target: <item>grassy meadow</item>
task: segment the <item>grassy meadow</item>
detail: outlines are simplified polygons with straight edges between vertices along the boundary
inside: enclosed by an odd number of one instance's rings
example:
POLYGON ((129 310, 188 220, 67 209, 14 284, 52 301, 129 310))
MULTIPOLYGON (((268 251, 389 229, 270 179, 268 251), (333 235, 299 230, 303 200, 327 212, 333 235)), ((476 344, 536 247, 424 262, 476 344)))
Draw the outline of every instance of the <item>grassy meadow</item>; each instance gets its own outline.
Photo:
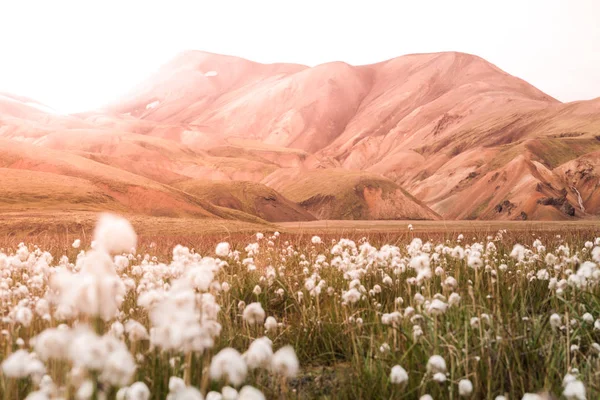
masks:
POLYGON ((132 220, 139 236, 121 219, 103 221, 98 229, 79 223, 64 229, 5 231, 0 238, 0 310, 2 317, 0 399, 108 398, 131 399, 338 399, 503 399, 569 398, 600 398, 600 227, 592 222, 575 224, 457 223, 403 222, 344 222, 220 227, 173 222, 162 231, 143 221, 132 220))

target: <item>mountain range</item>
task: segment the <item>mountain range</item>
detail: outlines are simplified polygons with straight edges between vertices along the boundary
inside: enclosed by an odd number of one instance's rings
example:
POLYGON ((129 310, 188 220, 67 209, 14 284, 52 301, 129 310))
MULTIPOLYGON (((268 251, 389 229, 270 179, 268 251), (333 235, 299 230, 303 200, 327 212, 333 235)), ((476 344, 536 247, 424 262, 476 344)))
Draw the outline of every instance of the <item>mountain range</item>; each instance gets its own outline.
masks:
POLYGON ((353 66, 339 61, 311 67, 295 64, 262 64, 235 57, 190 50, 179 55, 116 102, 95 111, 62 116, 32 99, 0 92, 0 212, 71 210, 93 211, 105 210, 146 215, 230 219, 258 222, 302 221, 317 219, 410 219, 563 220, 598 217, 600 213, 600 99, 563 103, 479 57, 455 52, 407 55, 372 65, 353 66))

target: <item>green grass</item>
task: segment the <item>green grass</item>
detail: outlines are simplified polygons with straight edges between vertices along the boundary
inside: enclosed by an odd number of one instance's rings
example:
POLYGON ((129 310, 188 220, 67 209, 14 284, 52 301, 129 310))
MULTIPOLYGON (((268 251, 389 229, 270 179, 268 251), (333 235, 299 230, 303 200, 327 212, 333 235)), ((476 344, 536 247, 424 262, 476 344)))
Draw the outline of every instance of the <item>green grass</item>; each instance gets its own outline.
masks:
POLYGON ((526 147, 533 155, 541 160, 544 164, 553 169, 566 162, 593 151, 600 149, 600 142, 594 139, 576 139, 566 138, 564 139, 542 139, 530 141, 526 143, 526 147))

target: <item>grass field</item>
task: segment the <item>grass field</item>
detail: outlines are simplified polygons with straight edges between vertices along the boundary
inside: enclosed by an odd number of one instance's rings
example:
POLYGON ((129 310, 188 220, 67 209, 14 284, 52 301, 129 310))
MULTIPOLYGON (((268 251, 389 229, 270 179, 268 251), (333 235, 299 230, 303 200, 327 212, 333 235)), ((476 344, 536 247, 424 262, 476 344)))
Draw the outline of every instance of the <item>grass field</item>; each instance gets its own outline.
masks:
POLYGON ((435 398, 522 398, 527 393, 549 393, 575 399, 600 397, 600 268, 600 225, 593 221, 566 223, 380 221, 376 222, 324 221, 262 225, 208 220, 133 217, 131 221, 138 234, 136 253, 128 252, 136 238, 124 222, 110 221, 94 234, 95 214, 31 215, 9 214, 0 222, 0 288, 2 321, 0 399, 23 399, 32 391, 42 398, 76 398, 170 399, 349 398, 420 398, 428 394, 435 398), (75 239, 82 240, 79 249, 71 246, 75 239))

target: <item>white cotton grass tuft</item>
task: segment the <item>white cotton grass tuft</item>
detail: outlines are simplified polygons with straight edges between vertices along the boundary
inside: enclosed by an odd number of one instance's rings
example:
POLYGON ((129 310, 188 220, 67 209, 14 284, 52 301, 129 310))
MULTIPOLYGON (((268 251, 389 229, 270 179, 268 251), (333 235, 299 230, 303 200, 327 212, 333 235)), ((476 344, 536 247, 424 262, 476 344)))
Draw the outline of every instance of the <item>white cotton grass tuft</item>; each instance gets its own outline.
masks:
POLYGON ((441 373, 445 373, 446 371, 446 363, 444 359, 444 358, 439 355, 434 355, 429 358, 429 359, 427 363, 427 372, 432 374, 441 373))
POLYGON ((264 325, 264 326, 267 332, 274 332, 277 330, 278 326, 277 320, 272 316, 270 316, 266 318, 264 325))
POLYGON ((512 251, 511 250, 510 256, 518 261, 522 261, 525 257, 525 254, 526 250, 524 246, 520 244, 515 244, 512 251))
POLYGON ((549 320, 551 328, 553 329, 557 329, 561 327, 562 323, 562 319, 560 315, 556 313, 555 313, 551 315, 549 320))
POLYGON ((124 327, 130 341, 135 342, 149 339, 149 335, 144 325, 134 320, 131 319, 126 322, 124 327))
POLYGON ((99 219, 94 232, 95 249, 99 249, 110 254, 129 252, 137 246, 137 236, 132 226, 129 221, 121 217, 111 214, 102 214, 99 219))
POLYGON ((185 381, 181 378, 175 376, 171 376, 169 379, 168 387, 170 395, 174 395, 180 392, 186 388, 186 386, 185 381))
POLYGON ((253 369, 262 368, 268 369, 270 365, 272 356, 273 356, 272 343, 270 339, 266 337, 260 337, 262 338, 255 339, 250 345, 247 351, 243 355, 249 369, 253 369))
POLYGON ((357 302, 361 299, 362 296, 360 292, 355 288, 351 288, 351 289, 345 292, 342 296, 343 301, 347 303, 353 304, 357 302))
POLYGON ((74 249, 78 249, 81 245, 81 240, 79 239, 75 239, 73 243, 72 242, 72 246, 74 249))
POLYGON ((213 391, 209 391, 211 392, 208 392, 205 398, 205 400, 222 400, 223 398, 222 394, 218 392, 213 391))
POLYGON ((150 390, 144 382, 135 382, 130 386, 125 388, 124 392, 124 400, 149 400, 151 395, 150 390))
POLYGON ((39 375, 40 380, 45 373, 45 367, 34 355, 24 350, 17 350, 4 359, 1 365, 3 374, 7 377, 18 379, 25 378, 29 376, 39 375))
POLYGON ((586 392, 585 385, 581 381, 574 378, 570 380, 564 385, 563 396, 568 400, 586 400, 586 392))
POLYGON ((273 373, 283 376, 287 378, 295 378, 299 370, 299 362, 295 352, 292 346, 287 345, 281 348, 274 353, 272 357, 271 365, 271 369, 273 373))
POLYGON ((205 400, 202 394, 199 390, 194 387, 190 387, 186 387, 174 393, 171 397, 167 396, 167 400, 205 400))
POLYGON ((34 348, 36 353, 42 360, 46 361, 50 359, 59 360, 66 358, 72 336, 70 330, 57 328, 48 328, 43 331, 37 336, 34 339, 34 348))
POLYGON ((218 381, 222 379, 230 383, 234 386, 240 386, 244 381, 246 377, 248 368, 244 359, 238 351, 232 348, 225 348, 215 355, 211 361, 209 371, 211 379, 218 381))
POLYGON ((260 324, 264 322, 266 314, 260 303, 256 302, 247 305, 244 309, 243 314, 243 318, 247 323, 252 325, 255 324, 260 324))
POLYGON ((237 400, 265 400, 265 397, 263 393, 259 390, 251 386, 247 385, 240 390, 237 400))
POLYGON ((219 257, 226 257, 229 255, 230 251, 230 244, 226 242, 222 242, 217 245, 215 250, 215 254, 219 257))
POLYGON ((542 396, 536 393, 525 393, 522 398, 521 400, 545 400, 542 396))
POLYGON ((105 356, 100 377, 101 381, 106 382, 116 387, 120 387, 125 386, 130 383, 133 378, 137 368, 137 364, 125 345, 121 342, 114 341, 113 343, 107 343, 108 352, 105 356))
POLYGON ((473 391, 473 386, 472 382, 468 379, 462 379, 461 381, 460 379, 458 386, 459 392, 459 396, 464 397, 469 397, 472 395, 473 391))
POLYGON ((229 386, 225 386, 221 389, 222 399, 225 400, 237 400, 238 398, 238 391, 235 389, 229 386))
POLYGON ((408 382, 409 377, 405 369, 400 366, 401 365, 397 365, 391 368, 390 380, 392 384, 406 385, 408 382))
POLYGON ((437 316, 444 314, 446 311, 448 306, 449 305, 444 302, 438 299, 433 299, 427 308, 427 312, 432 315, 437 316))

